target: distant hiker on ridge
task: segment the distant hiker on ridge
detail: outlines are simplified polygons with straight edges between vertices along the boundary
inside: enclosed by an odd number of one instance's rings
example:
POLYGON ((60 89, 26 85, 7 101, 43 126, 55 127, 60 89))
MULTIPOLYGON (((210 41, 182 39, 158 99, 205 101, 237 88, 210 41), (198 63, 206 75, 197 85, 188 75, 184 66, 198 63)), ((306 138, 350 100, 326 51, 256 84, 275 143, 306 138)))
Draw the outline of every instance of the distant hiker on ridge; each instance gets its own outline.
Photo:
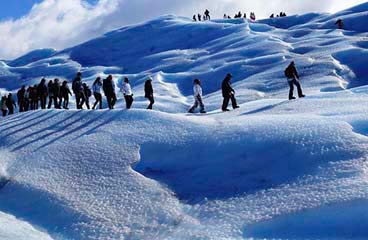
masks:
POLYGON ((227 108, 228 106, 229 102, 231 99, 233 109, 236 109, 240 107, 237 104, 237 102, 235 96, 235 92, 231 85, 231 82, 232 76, 229 72, 223 81, 222 86, 222 94, 224 99, 223 100, 222 111, 226 112, 227 111, 231 111, 227 108))
POLYGON ((338 19, 335 24, 336 25, 337 25, 339 29, 343 29, 344 26, 343 21, 342 19, 338 19))
POLYGON ((208 9, 206 9, 204 13, 204 20, 211 20, 210 15, 210 13, 208 9))
POLYGON ((201 14, 196 15, 198 16, 198 21, 201 21, 202 16, 201 15, 201 14))
POLYGON ((193 21, 196 22, 197 20, 196 15, 193 15, 193 21))
POLYGON ((115 104, 117 99, 115 89, 115 83, 113 80, 113 79, 112 75, 110 75, 105 79, 103 81, 103 90, 106 97, 109 109, 114 109, 115 104))
POLYGON ((302 91, 301 85, 299 81, 299 77, 294 61, 292 61, 285 71, 285 75, 287 78, 289 85, 290 89, 289 94, 289 100, 297 99, 293 96, 294 89, 294 85, 298 87, 297 88, 299 98, 301 98, 305 97, 305 96, 302 91))
POLYGON ((129 109, 130 109, 134 100, 133 97, 133 95, 130 83, 129 84, 129 80, 126 76, 124 79, 124 82, 122 88, 122 92, 124 96, 126 103, 126 108, 129 109))
POLYGON ((195 79, 194 82, 193 90, 194 94, 194 98, 195 100, 194 105, 190 108, 188 112, 190 113, 194 113, 194 111, 199 105, 200 107, 200 113, 206 113, 204 105, 202 99, 202 92, 201 83, 199 79, 195 79))
POLYGON ((99 105, 99 109, 102 109, 102 97, 101 90, 103 83, 102 85, 101 77, 97 77, 92 86, 92 89, 95 100, 96 100, 92 108, 93 109, 95 109, 97 105, 98 103, 99 105))
POLYGON ((153 106, 154 102, 155 103, 153 94, 152 79, 150 78, 148 78, 145 83, 144 89, 145 91, 145 98, 147 98, 150 102, 150 103, 147 108, 148 109, 152 110, 153 106))

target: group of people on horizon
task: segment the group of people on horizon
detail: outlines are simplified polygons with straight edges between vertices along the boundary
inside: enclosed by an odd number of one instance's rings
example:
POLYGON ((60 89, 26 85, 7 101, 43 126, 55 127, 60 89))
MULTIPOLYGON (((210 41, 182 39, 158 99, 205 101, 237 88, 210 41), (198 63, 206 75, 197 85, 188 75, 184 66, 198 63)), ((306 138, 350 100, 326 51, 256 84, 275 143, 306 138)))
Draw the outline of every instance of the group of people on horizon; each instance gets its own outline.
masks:
MULTIPOLYGON (((17 93, 17 97, 19 112, 23 112, 31 110, 37 110, 40 104, 41 109, 46 109, 47 98, 48 100, 47 109, 50 109, 53 104, 55 109, 68 109, 69 96, 75 95, 76 109, 90 109, 89 100, 93 93, 95 101, 91 109, 103 109, 102 100, 102 91, 106 98, 106 101, 109 109, 114 109, 117 100, 115 83, 111 74, 107 78, 103 80, 98 76, 92 85, 92 89, 85 83, 82 82, 82 73, 78 72, 72 83, 72 92, 70 89, 66 80, 61 85, 59 79, 50 80, 46 86, 46 80, 44 77, 38 85, 30 86, 26 89, 24 85, 17 93)), ((233 109, 239 108, 235 95, 235 91, 231 85, 231 81, 233 77, 231 73, 228 73, 223 81, 221 86, 223 101, 221 109, 225 112, 230 111, 228 108, 229 102, 231 101, 233 109)), ((296 68, 294 60, 292 61, 284 72, 289 84, 289 100, 295 99, 294 94, 294 86, 296 86, 299 99, 305 97, 303 93, 299 79, 299 75, 296 68)), ((193 106, 189 109, 188 113, 193 113, 200 106, 200 113, 206 113, 203 101, 203 93, 200 79, 195 79, 193 84, 194 102, 193 106)), ((0 102, 0 106, 3 116, 14 114, 14 110, 17 106, 11 93, 7 96, 3 96, 0 102)), ((128 78, 125 76, 121 89, 126 105, 126 109, 130 109, 134 101, 133 96, 133 92, 128 78)), ((149 101, 148 109, 152 109, 155 102, 154 97, 154 93, 152 83, 152 78, 149 77, 145 82, 144 87, 145 96, 149 101)))
MULTIPOLYGON (((247 14, 245 13, 243 14, 240 10, 236 15, 235 13, 234 19, 237 19, 242 18, 247 19, 247 14)), ((254 21, 256 20, 256 16, 254 12, 251 12, 250 14, 250 18, 253 22, 254 21)), ((230 15, 226 14, 224 14, 223 17, 225 19, 232 19, 230 15)))
POLYGON ((193 21, 197 22, 195 21, 197 21, 201 22, 199 21, 204 21, 211 20, 210 13, 208 9, 207 8, 204 12, 203 17, 200 13, 193 15, 193 21))
POLYGON ((273 12, 270 17, 271 18, 273 18, 278 17, 276 18, 283 17, 287 17, 287 14, 285 12, 281 12, 277 15, 276 16, 273 12))

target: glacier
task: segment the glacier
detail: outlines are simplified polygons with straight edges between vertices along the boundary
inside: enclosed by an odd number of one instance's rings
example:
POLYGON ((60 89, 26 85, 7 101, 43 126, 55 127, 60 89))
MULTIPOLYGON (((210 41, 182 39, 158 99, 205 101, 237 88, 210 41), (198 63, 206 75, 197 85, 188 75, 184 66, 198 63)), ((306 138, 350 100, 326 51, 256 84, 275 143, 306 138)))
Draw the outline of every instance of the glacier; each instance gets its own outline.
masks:
POLYGON ((136 98, 132 110, 125 110, 123 97, 119 92, 116 110, 89 111, 85 110, 41 110, 17 114, 0 119, 0 239, 168 239, 233 240, 256 239, 366 239, 368 235, 368 116, 368 69, 368 36, 367 32, 368 2, 335 14, 311 13, 302 15, 260 20, 255 22, 239 19, 193 22, 187 18, 171 15, 163 16, 141 24, 124 27, 82 44, 65 50, 39 49, 13 60, 0 60, 0 93, 15 92, 22 85, 37 84, 42 77, 71 80, 77 71, 83 72, 83 80, 90 84, 98 76, 113 74, 117 85, 121 87, 123 77, 129 77, 136 98), (288 87, 283 71, 292 59, 296 62, 307 98, 287 101, 288 87), (221 82, 229 71, 233 74, 236 94, 241 108, 227 113, 221 113, 221 82), (186 114, 193 101, 192 84, 195 78, 201 78, 207 114, 186 114), (153 112, 145 110, 147 103, 143 93, 144 82, 148 76, 152 76, 156 102, 153 112), (338 30, 334 24, 337 18, 344 18, 345 30, 338 30))

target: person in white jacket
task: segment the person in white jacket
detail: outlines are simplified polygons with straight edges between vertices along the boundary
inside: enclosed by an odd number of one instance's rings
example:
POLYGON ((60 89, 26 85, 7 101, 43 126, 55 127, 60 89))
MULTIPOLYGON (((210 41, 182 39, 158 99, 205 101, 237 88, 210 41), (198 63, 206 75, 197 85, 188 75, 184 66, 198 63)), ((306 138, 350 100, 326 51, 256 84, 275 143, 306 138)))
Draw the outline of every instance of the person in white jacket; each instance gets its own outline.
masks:
POLYGON ((130 83, 129 84, 129 80, 126 76, 124 79, 124 83, 123 84, 122 89, 121 89, 125 99, 126 103, 126 108, 129 109, 130 109, 134 100, 133 97, 133 95, 130 83))
POLYGON ((194 82, 193 90, 194 92, 194 97, 195 101, 193 106, 190 108, 188 112, 190 113, 194 113, 194 111, 199 105, 200 107, 200 113, 206 113, 204 105, 202 99, 202 90, 201 83, 199 79, 195 79, 194 82))

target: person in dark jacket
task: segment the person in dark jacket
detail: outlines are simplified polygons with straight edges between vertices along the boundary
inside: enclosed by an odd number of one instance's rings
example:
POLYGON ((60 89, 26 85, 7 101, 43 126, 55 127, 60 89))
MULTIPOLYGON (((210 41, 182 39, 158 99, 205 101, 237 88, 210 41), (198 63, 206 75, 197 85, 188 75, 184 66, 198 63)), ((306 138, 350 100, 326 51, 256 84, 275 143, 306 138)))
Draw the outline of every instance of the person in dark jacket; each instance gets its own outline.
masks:
POLYGON ((2 112, 2 116, 4 117, 6 116, 8 111, 7 104, 6 105, 7 100, 6 96, 2 96, 0 103, 0 108, 2 112))
POLYGON ((210 13, 208 9, 206 9, 204 13, 204 20, 210 20, 211 18, 210 17, 210 13))
POLYGON ((201 14, 196 15, 198 16, 198 20, 199 22, 203 19, 202 18, 201 14))
POLYGON ((298 87, 297 88, 299 98, 301 98, 305 97, 302 90, 301 85, 299 81, 299 75, 295 66, 295 62, 293 60, 285 70, 285 75, 287 78, 289 85, 290 88, 289 93, 289 100, 292 100, 296 98, 293 96, 294 92, 294 85, 298 87))
POLYGON ((31 110, 37 110, 38 108, 38 104, 39 98, 37 90, 38 89, 38 85, 34 85, 34 86, 30 88, 29 96, 31 105, 31 110))
MULTIPOLYGON (((41 108, 44 109, 46 109, 46 102, 48 94, 48 89, 46 85, 46 79, 43 78, 40 83, 37 87, 37 98, 39 98, 41 104, 41 108)), ((38 105, 37 103, 37 107, 38 109, 38 105)), ((35 95, 34 97, 36 97, 35 95)))
POLYGON ((95 100, 95 102, 92 108, 92 109, 96 109, 96 107, 99 103, 99 109, 102 109, 102 97, 101 90, 103 83, 102 85, 101 77, 97 77, 92 86, 92 89, 95 100))
POLYGON ((148 109, 152 110, 154 103, 155 103, 153 94, 152 79, 150 78, 147 80, 146 80, 144 88, 145 92, 145 98, 147 98, 148 99, 150 103, 147 108, 148 109))
POLYGON ((338 19, 335 24, 336 25, 337 25, 339 29, 343 29, 344 26, 343 21, 342 19, 338 19))
POLYGON ((235 96, 235 92, 231 85, 231 82, 232 76, 229 72, 225 78, 222 83, 222 93, 224 100, 223 99, 222 111, 229 111, 228 106, 230 100, 231 100, 233 109, 236 109, 240 107, 237 104, 237 102, 235 96))
POLYGON ((117 99, 115 89, 115 83, 114 83, 112 75, 110 75, 105 79, 103 81, 103 90, 106 97, 109 109, 114 109, 115 104, 117 99))
POLYGON ((14 114, 14 108, 16 108, 16 104, 11 93, 9 93, 7 98, 6 101, 6 105, 8 109, 8 115, 10 115, 14 114))
POLYGON ((60 102, 60 106, 63 106, 64 109, 68 110, 69 99, 69 95, 72 96, 72 94, 69 88, 68 83, 69 82, 65 81, 62 84, 61 88, 60 86, 60 94, 62 101, 60 102))
POLYGON ((24 112, 25 110, 25 104, 26 100, 25 99, 26 91, 26 87, 23 85, 21 89, 17 92, 17 101, 18 99, 19 112, 24 112))
POLYGON ((83 89, 85 98, 85 102, 87 109, 90 109, 89 100, 89 99, 92 95, 92 92, 88 85, 85 83, 81 84, 83 85, 83 89))
POLYGON ((81 80, 82 75, 79 71, 77 74, 77 75, 73 81, 72 85, 72 89, 76 99, 76 105, 77 109, 83 109, 83 105, 85 101, 85 98, 84 91, 82 83, 82 78, 81 80))

